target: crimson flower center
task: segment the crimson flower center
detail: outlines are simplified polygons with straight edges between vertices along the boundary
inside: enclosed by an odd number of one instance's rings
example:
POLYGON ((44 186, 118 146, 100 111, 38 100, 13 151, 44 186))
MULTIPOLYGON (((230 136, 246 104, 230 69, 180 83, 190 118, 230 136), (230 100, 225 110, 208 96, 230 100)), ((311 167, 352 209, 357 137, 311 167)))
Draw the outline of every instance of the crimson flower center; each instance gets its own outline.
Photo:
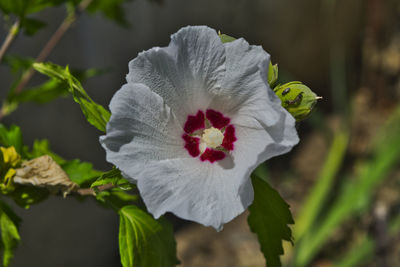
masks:
POLYGON ((213 164, 216 161, 223 160, 229 152, 234 150, 234 143, 237 139, 235 135, 235 129, 234 125, 230 124, 231 120, 220 112, 208 108, 205 113, 201 109, 194 115, 188 115, 187 119, 184 126, 184 133, 181 135, 185 143, 184 147, 192 157, 198 157, 202 161, 208 161, 213 164))

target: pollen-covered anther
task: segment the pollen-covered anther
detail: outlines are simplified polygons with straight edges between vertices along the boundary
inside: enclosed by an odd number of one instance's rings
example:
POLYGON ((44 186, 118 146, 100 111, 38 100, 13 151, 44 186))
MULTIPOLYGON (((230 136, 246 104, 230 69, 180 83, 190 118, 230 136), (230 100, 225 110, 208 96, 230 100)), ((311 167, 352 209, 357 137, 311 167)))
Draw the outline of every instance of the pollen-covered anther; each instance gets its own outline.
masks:
POLYGON ((224 136, 222 132, 219 129, 212 127, 211 128, 205 129, 202 136, 202 141, 208 146, 206 147, 216 148, 220 146, 223 142, 224 136))

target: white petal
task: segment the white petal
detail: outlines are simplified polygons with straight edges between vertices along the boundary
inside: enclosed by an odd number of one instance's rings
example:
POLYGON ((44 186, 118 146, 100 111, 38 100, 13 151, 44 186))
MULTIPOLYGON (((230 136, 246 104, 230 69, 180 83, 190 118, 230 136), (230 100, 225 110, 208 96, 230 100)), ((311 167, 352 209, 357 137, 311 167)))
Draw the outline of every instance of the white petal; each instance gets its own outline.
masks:
POLYGON ((184 159, 177 159, 165 160, 147 165, 139 177, 138 182, 138 188, 145 203, 148 210, 157 218, 165 213, 169 211, 182 218, 200 223, 207 226, 213 226, 216 230, 221 230, 224 223, 228 222, 244 211, 253 200, 253 191, 249 177, 250 173, 255 167, 244 164, 237 164, 231 167, 229 162, 224 162, 225 160, 211 164, 208 162, 202 162, 196 158, 188 158, 184 159))
POLYGON ((219 88, 218 82, 221 82, 225 71, 225 48, 215 30, 204 26, 190 26, 181 29, 175 34, 171 36, 171 41, 168 47, 162 48, 154 48, 141 53, 133 60, 129 64, 129 72, 126 78, 129 83, 142 83, 146 85, 153 91, 160 95, 164 100, 175 112, 182 123, 186 120, 186 115, 195 113, 200 109, 205 109, 209 104, 212 99, 211 93, 219 88))
POLYGON ((221 230, 224 223, 228 222, 244 211, 253 201, 253 190, 249 176, 259 164, 270 158, 287 152, 299 141, 294 126, 295 122, 292 116, 285 112, 281 112, 279 120, 275 125, 267 126, 260 122, 257 118, 249 117, 243 122, 244 116, 233 120, 236 130, 237 141, 231 155, 222 161, 211 164, 207 162, 202 162, 197 158, 177 158, 151 162, 139 173, 129 173, 138 177, 138 187, 147 208, 156 218, 169 211, 182 218, 200 223, 221 230))
POLYGON ((222 112, 233 117, 239 113, 245 115, 253 115, 262 118, 267 125, 273 125, 279 120, 281 108, 281 104, 279 99, 270 88, 266 80, 269 65, 270 57, 260 46, 249 45, 243 38, 225 44, 226 52, 226 73, 218 97, 215 97, 213 103, 209 106, 218 108, 222 112))
POLYGON ((181 136, 183 130, 171 110, 164 102, 162 98, 145 86, 141 84, 126 84, 113 96, 110 106, 112 115, 107 126, 107 134, 101 137, 100 141, 107 153, 107 161, 113 163, 126 175, 136 181, 136 177, 130 174, 138 172, 131 169, 142 169, 144 165, 151 161, 163 160, 167 158, 182 157, 189 155, 183 148, 184 145, 181 136))
POLYGON ((110 105, 112 116, 107 126, 107 134, 100 139, 107 152, 107 160, 115 164, 128 177, 137 182, 140 193, 149 211, 157 218, 169 210, 181 218, 195 221, 221 230, 223 224, 231 220, 246 209, 253 199, 253 190, 249 176, 258 165, 269 158, 289 151, 298 141, 293 117, 281 107, 279 98, 270 89, 266 80, 269 61, 269 56, 261 47, 251 46, 242 39, 223 45, 215 31, 206 27, 186 27, 173 36, 170 45, 165 48, 154 48, 141 54, 129 64, 128 83, 114 97, 110 105), (235 127, 237 140, 234 144, 235 148, 230 155, 222 161, 211 164, 190 156, 184 148, 182 126, 188 115, 208 108, 212 108, 231 118, 231 122, 235 127))
POLYGON ((288 112, 281 112, 279 119, 275 125, 269 126, 265 124, 257 118, 247 117, 237 117, 232 121, 236 127, 236 134, 237 140, 235 143, 235 148, 232 152, 234 158, 242 158, 247 161, 247 164, 252 164, 252 162, 257 162, 257 165, 273 157, 289 152, 299 141, 295 127, 295 120, 288 112))

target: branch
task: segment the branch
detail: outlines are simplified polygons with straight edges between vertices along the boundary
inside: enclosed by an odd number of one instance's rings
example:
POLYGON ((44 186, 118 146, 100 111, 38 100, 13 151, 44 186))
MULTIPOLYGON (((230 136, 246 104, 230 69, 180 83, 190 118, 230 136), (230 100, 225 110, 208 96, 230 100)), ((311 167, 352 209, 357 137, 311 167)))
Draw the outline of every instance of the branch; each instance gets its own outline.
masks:
MULTIPOLYGON (((67 16, 45 45, 35 60, 35 62, 41 62, 45 60, 50 54, 54 48, 58 43, 67 31, 73 24, 93 0, 84 0, 78 7, 77 12, 73 14, 68 14, 67 16)), ((16 95, 20 93, 30 80, 34 74, 34 69, 30 68, 30 69, 26 71, 23 75, 21 80, 16 87, 15 91, 16 95)))
POLYGON ((20 23, 19 19, 17 17, 17 19, 13 25, 11 27, 7 35, 5 40, 2 45, 0 49, 0 62, 1 62, 6 52, 17 35, 19 31, 20 23))
POLYGON ((104 191, 110 189, 114 187, 114 185, 110 183, 111 184, 107 184, 97 187, 97 190, 95 190, 92 188, 80 188, 75 191, 70 192, 72 193, 76 193, 82 196, 86 196, 90 195, 92 196, 96 196, 96 192, 99 192, 104 191))
MULTIPOLYGON (((62 23, 43 48, 35 60, 35 62, 40 62, 45 60, 57 44, 65 33, 71 26, 76 19, 77 18, 68 16, 62 23)), ((16 87, 15 92, 17 94, 19 94, 31 79, 34 73, 34 69, 31 68, 25 72, 24 73, 21 80, 16 87)))

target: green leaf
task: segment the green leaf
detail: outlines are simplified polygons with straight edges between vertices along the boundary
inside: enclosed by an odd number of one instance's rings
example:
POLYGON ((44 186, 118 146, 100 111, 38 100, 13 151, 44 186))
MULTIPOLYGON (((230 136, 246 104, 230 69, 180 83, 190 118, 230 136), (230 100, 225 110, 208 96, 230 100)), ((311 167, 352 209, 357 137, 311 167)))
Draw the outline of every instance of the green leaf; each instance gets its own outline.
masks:
POLYGON ((48 140, 44 139, 40 140, 35 140, 33 144, 32 150, 29 154, 29 159, 31 159, 39 157, 45 155, 49 155, 57 163, 61 165, 62 164, 66 163, 66 159, 65 161, 63 158, 56 154, 51 151, 50 146, 48 140))
POLYGON ((68 67, 64 68, 58 65, 50 63, 34 63, 33 66, 35 69, 43 74, 60 81, 68 84, 68 89, 77 103, 80 104, 81 109, 89 123, 90 123, 94 126, 101 131, 105 132, 107 123, 110 117, 110 112, 105 109, 100 105, 94 102, 85 91, 78 80, 73 76, 71 74, 68 67))
POLYGON ((96 193, 96 200, 105 207, 114 209, 117 213, 122 208, 128 205, 131 205, 133 201, 134 202, 138 200, 138 195, 130 194, 118 188, 111 188, 113 189, 103 191, 96 193))
POLYGON ((254 189, 254 202, 249 208, 250 213, 248 217, 248 223, 252 232, 254 232, 257 236, 268 267, 274 267, 281 266, 280 257, 283 253, 282 241, 284 240, 292 242, 292 236, 291 229, 287 226, 294 223, 288 204, 282 199, 278 192, 271 188, 262 178, 252 175, 252 181, 254 189))
POLYGON ((68 88, 66 84, 59 81, 55 79, 51 79, 41 85, 40 86, 25 90, 18 94, 12 95, 9 99, 10 103, 12 101, 19 103, 32 102, 39 104, 43 104, 51 101, 58 97, 63 96, 68 96, 68 88))
MULTIPOLYGON (((28 102, 33 102, 39 104, 43 104, 51 101, 59 97, 64 97, 69 95, 69 86, 66 82, 62 82, 58 79, 51 78, 39 86, 27 89, 21 92, 17 93, 11 93, 6 100, 10 103, 14 103, 18 104, 28 102)), ((91 77, 101 74, 105 72, 105 70, 92 68, 84 71, 78 70, 73 70, 72 72, 81 82, 91 77)), ((23 61, 20 63, 19 59, 14 59, 14 64, 13 68, 21 67, 20 65, 23 61)), ((29 67, 31 66, 33 62, 28 66, 28 62, 25 62, 26 66, 29 67)))
POLYGON ((110 19, 123 26, 127 26, 128 24, 123 11, 124 11, 122 4, 125 2, 132 1, 130 0, 93 0, 88 7, 88 12, 92 13, 97 12, 101 12, 106 18, 110 19))
POLYGON ((92 182, 91 188, 95 188, 96 192, 96 199, 102 204, 107 207, 113 208, 117 212, 124 206, 132 204, 132 202, 137 200, 138 196, 130 194, 124 191, 131 190, 136 187, 121 176, 121 171, 114 167, 110 171, 103 173, 93 184, 92 182), (110 188, 111 189, 98 192, 97 187, 110 184, 117 187, 110 188))
POLYGON ((13 112, 18 106, 18 102, 11 99, 14 97, 16 88, 21 81, 25 72, 30 69, 35 60, 29 57, 23 57, 15 55, 5 55, 3 62, 9 66, 14 78, 9 90, 7 98, 3 102, 2 106, 2 110, 3 116, 6 116, 13 112))
POLYGON ((109 171, 104 173, 95 181, 91 184, 91 188, 100 186, 108 184, 117 185, 121 179, 124 179, 121 175, 120 171, 117 169, 113 168, 113 169, 109 171))
POLYGON ((124 206, 119 212, 120 218, 119 241, 121 260, 123 267, 170 267, 175 266, 177 262, 176 255, 176 244, 174 238, 172 226, 164 219, 155 220, 152 216, 135 206, 124 206))
POLYGON ((35 34, 38 31, 47 25, 46 23, 40 20, 31 18, 24 18, 21 24, 21 28, 23 28, 26 35, 31 36, 35 34))
POLYGON ((10 68, 12 74, 13 74, 14 78, 9 90, 8 96, 3 102, 2 106, 2 110, 3 116, 6 116, 13 112, 18 106, 18 102, 11 100, 15 94, 15 90, 18 85, 21 81, 25 72, 30 69, 35 60, 29 57, 23 57, 15 55, 5 55, 3 62, 7 64, 10 68))
POLYGON ((3 124, 0 124, 0 145, 6 147, 14 146, 16 150, 19 154, 22 154, 23 144, 22 133, 19 127, 14 125, 11 125, 8 130, 3 124))
POLYGON ((38 12, 48 7, 56 6, 66 1, 64 0, 0 0, 0 9, 3 13, 8 15, 8 14, 12 13, 18 16, 23 17, 29 14, 38 12))
POLYGON ((3 61, 5 63, 11 68, 11 72, 14 73, 22 72, 30 68, 36 59, 28 57, 23 57, 16 55, 5 55, 3 61))
POLYGON ((232 42, 232 41, 236 40, 236 38, 229 36, 225 34, 221 34, 219 31, 218 34, 220 38, 222 43, 232 42))
POLYGON ((274 66, 270 60, 268 72, 268 76, 267 79, 270 86, 273 89, 276 85, 278 78, 278 66, 276 63, 274 66))
POLYGON ((0 202, 0 226, 2 243, 4 251, 3 254, 3 266, 5 267, 9 266, 13 257, 13 251, 18 245, 20 241, 20 237, 18 231, 18 226, 20 219, 15 214, 4 202, 0 202))
POLYGON ((15 189, 10 195, 17 205, 18 205, 26 209, 28 209, 31 205, 36 204, 44 200, 48 197, 50 193, 47 189, 31 186, 18 185, 15 189))
POLYGON ((91 183, 91 182, 102 174, 102 172, 93 169, 93 165, 90 163, 86 162, 82 162, 78 159, 68 161, 60 165, 67 174, 71 180, 81 186, 91 183))
POLYGON ((121 185, 129 183, 127 180, 122 177, 120 170, 114 167, 113 168, 113 169, 109 171, 102 174, 96 181, 92 183, 91 188, 100 186, 102 185, 111 184, 115 186, 116 185, 121 185))

